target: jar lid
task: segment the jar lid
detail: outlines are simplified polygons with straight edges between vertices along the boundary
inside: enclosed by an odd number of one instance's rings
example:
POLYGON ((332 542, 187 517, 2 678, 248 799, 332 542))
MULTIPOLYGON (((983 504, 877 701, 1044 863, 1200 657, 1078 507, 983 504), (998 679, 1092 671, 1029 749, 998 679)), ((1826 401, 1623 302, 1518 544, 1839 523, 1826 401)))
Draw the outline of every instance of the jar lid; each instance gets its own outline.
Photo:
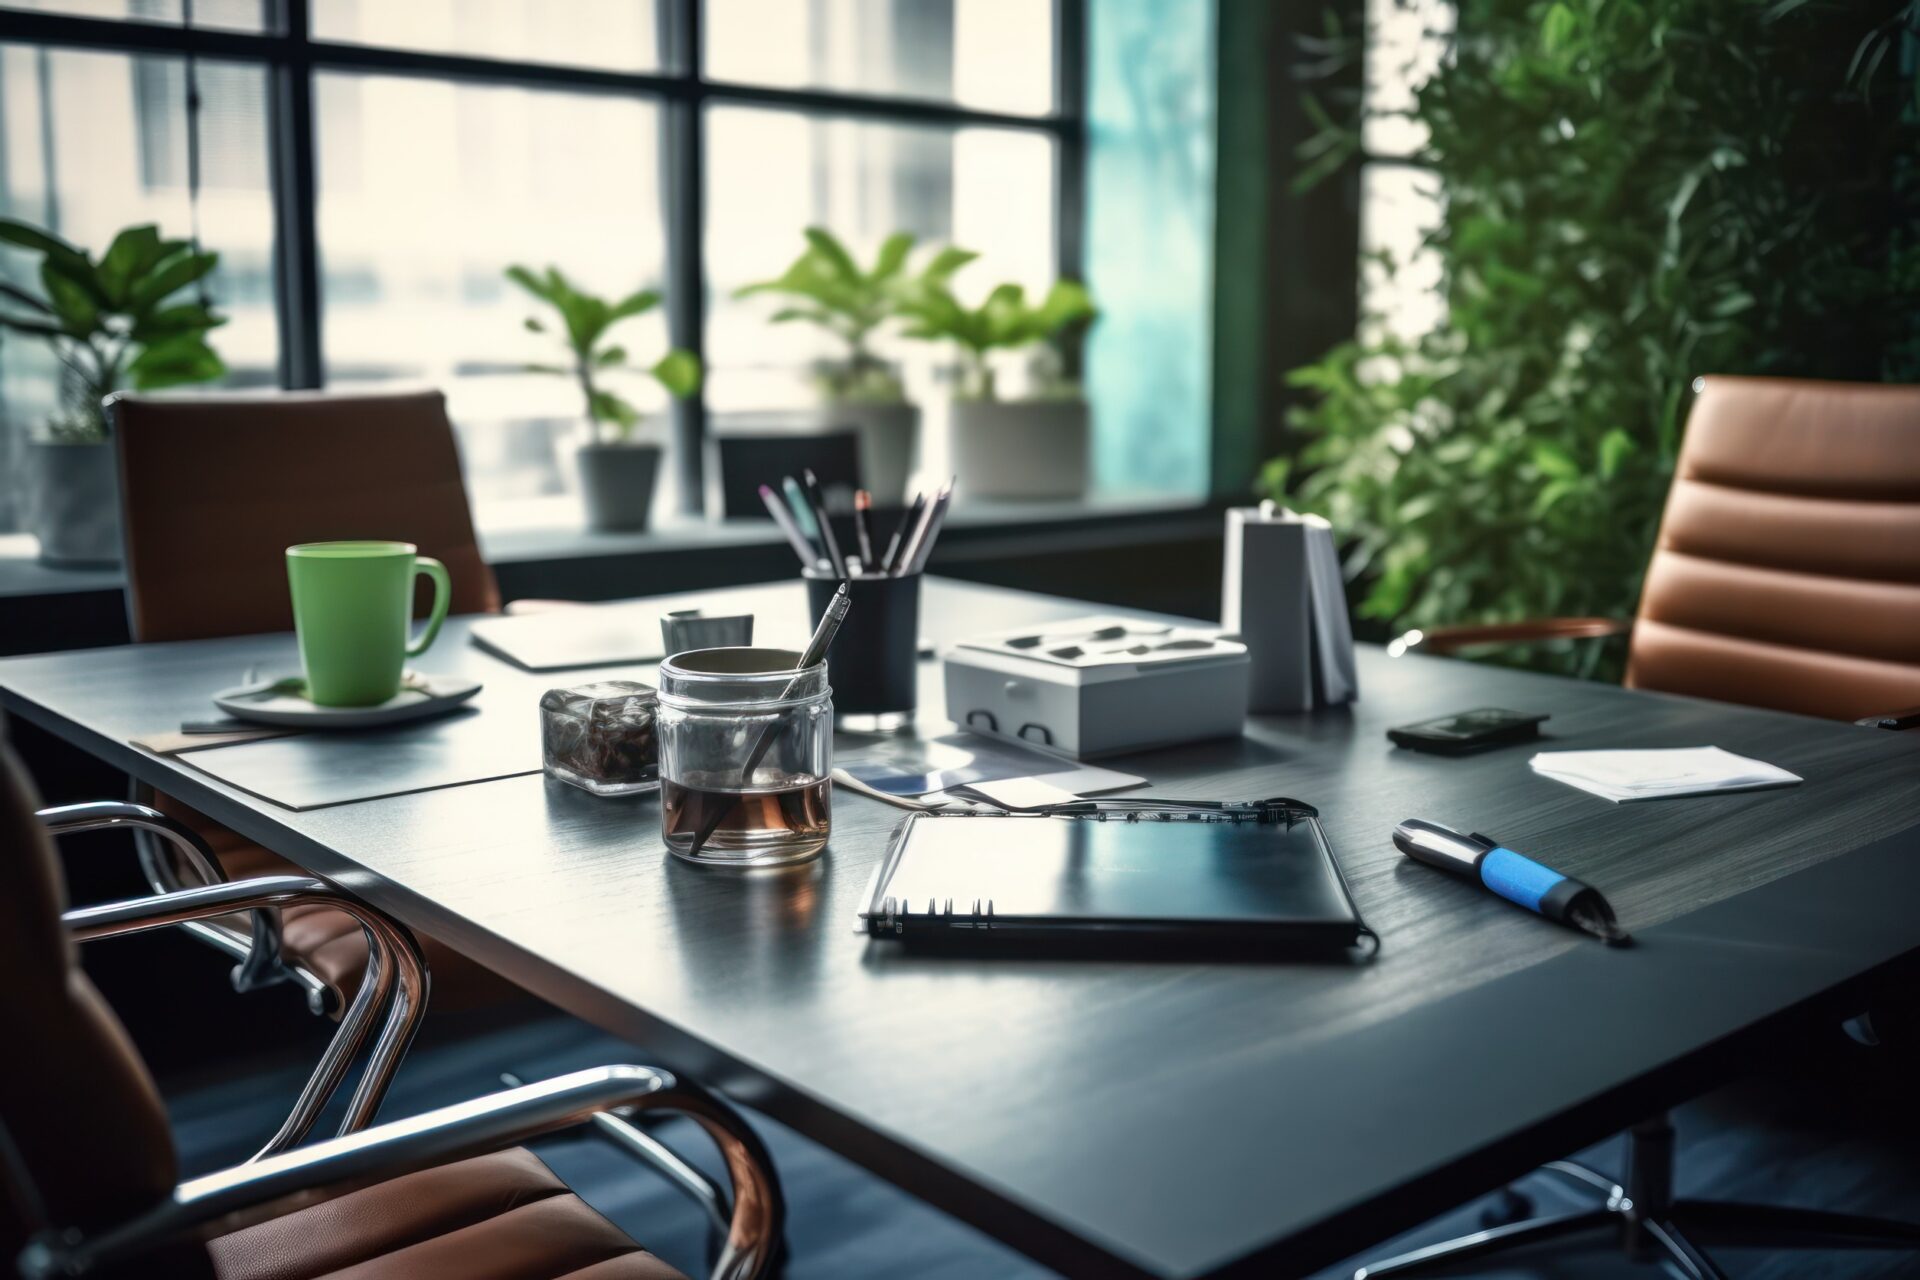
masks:
POLYGON ((657 701, 657 692, 654 687, 642 682, 627 680, 607 680, 576 686, 550 689, 541 697, 540 706, 543 711, 563 711, 583 715, 596 703, 624 700, 644 705, 657 701))

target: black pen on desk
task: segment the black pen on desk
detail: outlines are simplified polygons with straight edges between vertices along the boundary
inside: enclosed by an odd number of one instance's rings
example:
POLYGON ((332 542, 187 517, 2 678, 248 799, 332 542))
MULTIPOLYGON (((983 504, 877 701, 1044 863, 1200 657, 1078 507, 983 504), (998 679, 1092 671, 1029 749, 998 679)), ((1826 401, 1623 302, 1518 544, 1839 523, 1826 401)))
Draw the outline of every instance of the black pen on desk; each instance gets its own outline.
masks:
POLYGON ((1409 819, 1399 824, 1392 835, 1395 846, 1417 861, 1478 882, 1491 892, 1531 911, 1597 936, 1611 945, 1623 945, 1631 939, 1619 926, 1608 901, 1596 890, 1477 833, 1464 834, 1425 820, 1409 819))
POLYGON ((880 573, 879 566, 874 556, 869 514, 872 503, 871 493, 863 488, 855 492, 854 522, 862 569, 868 575, 880 573))
POLYGON ((899 559, 905 540, 916 526, 921 511, 926 501, 924 494, 916 493, 912 502, 904 512, 890 540, 881 562, 880 571, 887 574, 895 573, 900 563, 899 559))
POLYGON ((844 580, 848 575, 846 564, 831 526, 830 520, 817 478, 810 467, 802 470, 802 488, 812 508, 819 528, 821 541, 833 573, 844 580))
POLYGON ((785 504, 769 485, 762 484, 757 490, 770 515, 792 546, 804 568, 816 568, 820 559, 817 550, 802 531, 785 504))

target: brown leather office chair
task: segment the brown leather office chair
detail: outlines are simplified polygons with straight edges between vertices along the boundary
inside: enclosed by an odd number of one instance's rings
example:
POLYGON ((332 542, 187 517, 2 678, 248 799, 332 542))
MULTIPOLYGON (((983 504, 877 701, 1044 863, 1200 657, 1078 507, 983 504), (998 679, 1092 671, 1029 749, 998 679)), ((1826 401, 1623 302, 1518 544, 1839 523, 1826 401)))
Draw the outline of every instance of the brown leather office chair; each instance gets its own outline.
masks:
POLYGON ((1717 376, 1700 379, 1635 622, 1591 618, 1438 628, 1396 643, 1443 654, 1474 646, 1630 633, 1625 684, 1848 721, 1920 705, 1920 387, 1717 376))
MULTIPOLYGON (((361 1280, 454 1276, 517 1280, 684 1280, 571 1193, 535 1156, 514 1144, 617 1107, 681 1112, 695 1119, 723 1151, 732 1190, 713 1276, 741 1280, 764 1274, 783 1222, 782 1198, 763 1145, 728 1104, 662 1070, 629 1066, 604 1067, 522 1087, 389 1125, 368 1127, 386 1078, 365 1098, 367 1080, 397 1064, 424 1000, 423 972, 404 930, 317 880, 297 875, 204 885, 149 899, 63 911, 64 890, 48 834, 92 823, 95 805, 38 814, 28 781, 4 739, 0 741, 0 1019, 28 1038, 0 1056, 0 1265, 30 1277, 80 1274, 262 1280, 349 1274, 361 1280), (383 956, 409 977, 379 993, 394 1009, 349 1111, 349 1135, 295 1147, 304 1132, 286 1129, 249 1164, 180 1184, 168 1122, 154 1083, 124 1029, 76 964, 73 941, 113 936, 247 908, 330 897, 366 924, 383 956)), ((349 1013, 328 1054, 345 1068, 372 1001, 349 1013)), ((318 1088, 313 1114, 339 1080, 318 1088)))
MULTIPOLYGON (((451 613, 497 612, 500 594, 475 537, 452 428, 441 392, 420 391, 395 394, 339 395, 316 393, 225 394, 192 398, 118 395, 108 404, 119 456, 130 624, 137 641, 166 641, 283 631, 293 627, 283 550, 298 542, 368 538, 411 542, 446 565, 452 580, 451 613)), ((338 1011, 355 991, 368 961, 362 933, 354 921, 325 905, 283 911, 279 949, 316 1007, 338 1011)), ((292 865, 166 796, 155 796, 155 806, 197 828, 230 878, 286 873, 292 865)), ((514 989, 473 961, 428 938, 425 946, 442 1008, 470 1006, 506 998, 514 989)), ((144 858, 160 889, 167 887, 150 852, 144 858)), ((235 951, 233 927, 220 932, 235 951)))
MULTIPOLYGON (((1696 396, 1634 623, 1602 618, 1561 618, 1408 632, 1392 648, 1449 653, 1472 647, 1629 634, 1626 685, 1851 721, 1920 705, 1920 387, 1716 376, 1695 380, 1696 396)), ((1920 1247, 1920 1225, 1796 1208, 1674 1199, 1674 1128, 1663 1115, 1631 1128, 1624 1182, 1564 1159, 1543 1168, 1608 1198, 1604 1210, 1523 1219, 1529 1200, 1509 1189, 1501 1219, 1484 1231, 1370 1263, 1358 1274, 1384 1277, 1456 1270, 1516 1248, 1604 1227, 1618 1227, 1629 1251, 1649 1250, 1689 1275, 1722 1274, 1686 1235, 1697 1228, 1734 1242, 1772 1245, 1920 1247)))

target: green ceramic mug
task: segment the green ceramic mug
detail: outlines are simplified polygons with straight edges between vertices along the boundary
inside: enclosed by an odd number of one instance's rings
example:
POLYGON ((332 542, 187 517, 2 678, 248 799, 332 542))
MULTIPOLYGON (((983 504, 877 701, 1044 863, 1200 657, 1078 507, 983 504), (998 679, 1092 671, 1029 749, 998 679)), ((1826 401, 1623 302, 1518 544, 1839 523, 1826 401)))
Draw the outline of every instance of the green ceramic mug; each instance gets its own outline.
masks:
POLYGON ((323 706, 372 706, 387 701, 399 692, 405 660, 422 654, 436 638, 450 605, 451 581, 445 566, 436 559, 418 555, 414 544, 382 541, 342 541, 302 544, 287 548, 286 557, 296 630, 310 699, 323 706), (418 641, 408 644, 415 575, 426 573, 436 585, 432 612, 418 641))

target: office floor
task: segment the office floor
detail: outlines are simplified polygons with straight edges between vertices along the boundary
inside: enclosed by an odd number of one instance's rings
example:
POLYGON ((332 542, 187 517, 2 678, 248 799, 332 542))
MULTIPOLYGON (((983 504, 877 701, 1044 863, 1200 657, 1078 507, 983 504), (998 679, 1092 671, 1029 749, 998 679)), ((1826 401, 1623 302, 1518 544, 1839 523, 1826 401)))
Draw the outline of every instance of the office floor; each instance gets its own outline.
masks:
MULTIPOLYGON (((1837 1044, 1818 1046, 1793 1063, 1768 1062, 1763 1073, 1691 1104, 1676 1115, 1681 1145, 1681 1194, 1785 1203, 1920 1219, 1920 1123, 1888 1056, 1837 1044)), ((775 1123, 761 1125, 779 1164, 791 1206, 789 1280, 909 1276, 932 1280, 1027 1280, 1051 1274, 775 1123)), ((438 1017, 401 1072, 385 1111, 389 1117, 409 1114, 499 1088, 501 1071, 532 1079, 602 1062, 646 1061, 646 1054, 561 1014, 537 1013, 512 1019, 438 1017)), ((325 1036, 325 1026, 287 1023, 272 1050, 180 1070, 163 1079, 187 1172, 201 1172, 242 1160, 281 1117, 325 1036)), ((653 1250, 695 1277, 703 1273, 703 1229, 696 1211, 664 1183, 586 1131, 536 1144, 536 1149, 583 1197, 653 1250)), ((1748 1280, 1920 1276, 1920 1256, 1877 1251, 1797 1253, 1716 1249, 1715 1257, 1730 1274, 1748 1280)), ((1514 1256, 1507 1264, 1464 1272, 1491 1280, 1589 1280, 1659 1272, 1626 1264, 1597 1240, 1593 1247, 1514 1256)), ((1366 1253, 1375 1257, 1477 1229, 1483 1198, 1366 1253)), ((717 1175, 718 1170, 692 1126, 672 1121, 656 1130, 663 1139, 717 1175)), ((1543 1212, 1585 1207, 1549 1177, 1522 1183, 1543 1212)), ((1620 1143, 1611 1141, 1582 1154, 1590 1164, 1618 1172, 1620 1143)), ((1347 1276, 1362 1257, 1319 1274, 1347 1276)))

